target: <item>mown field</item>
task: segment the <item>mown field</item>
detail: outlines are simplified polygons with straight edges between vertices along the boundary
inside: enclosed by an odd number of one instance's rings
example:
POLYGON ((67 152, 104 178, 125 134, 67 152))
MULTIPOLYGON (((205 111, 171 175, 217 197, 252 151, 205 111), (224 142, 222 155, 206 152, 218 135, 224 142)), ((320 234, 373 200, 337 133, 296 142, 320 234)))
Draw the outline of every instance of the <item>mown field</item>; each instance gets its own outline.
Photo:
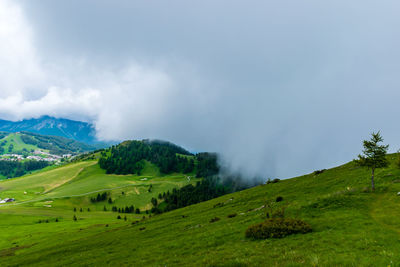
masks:
POLYGON ((400 266, 400 197, 396 195, 400 190, 400 170, 396 164, 398 155, 389 155, 391 166, 376 172, 376 192, 368 190, 370 179, 369 171, 350 163, 323 172, 317 175, 313 173, 303 176, 257 187, 149 218, 146 214, 127 214, 127 221, 116 219, 117 214, 109 211, 102 211, 104 203, 90 203, 88 196, 64 197, 71 194, 83 194, 87 191, 124 186, 128 187, 109 190, 116 203, 123 204, 132 202, 144 209, 153 194, 190 182, 184 175, 159 177, 156 169, 149 166, 148 175, 139 176, 117 176, 105 175, 93 161, 82 162, 34 175, 0 183, 0 198, 13 192, 28 203, 0 207, 0 266, 32 265, 43 266, 89 265, 162 266, 383 266, 400 266), (248 226, 263 221, 264 211, 262 207, 266 202, 274 202, 279 195, 284 199, 276 205, 286 208, 286 217, 303 219, 312 226, 314 232, 289 236, 281 239, 253 240, 245 238, 244 233, 248 226), (145 191, 151 182, 155 191, 151 192, 145 191), (73 207, 83 207, 83 212, 74 212, 73 207), (71 219, 75 213, 78 218, 76 222, 71 219), (37 221, 48 219, 49 223, 37 221), (53 179, 63 181, 56 184, 53 179), (43 205, 53 205, 49 209, 43 205))

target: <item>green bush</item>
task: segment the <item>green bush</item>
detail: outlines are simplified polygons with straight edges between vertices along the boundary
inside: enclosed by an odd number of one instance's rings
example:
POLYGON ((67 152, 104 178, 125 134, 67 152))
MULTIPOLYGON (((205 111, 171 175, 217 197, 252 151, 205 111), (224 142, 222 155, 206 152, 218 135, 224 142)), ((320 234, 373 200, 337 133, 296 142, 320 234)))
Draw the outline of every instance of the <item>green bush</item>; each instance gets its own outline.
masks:
POLYGON ((314 171, 314 175, 318 175, 323 173, 326 169, 320 169, 322 170, 318 170, 314 171))
POLYGON ((216 217, 215 217, 211 219, 210 222, 211 223, 212 223, 216 222, 220 220, 220 218, 216 217))
POLYGON ((289 235, 299 233, 307 233, 312 231, 311 226, 305 222, 297 219, 283 218, 274 218, 264 221, 264 222, 249 226, 245 233, 247 238, 259 239, 274 238, 282 238, 289 235))

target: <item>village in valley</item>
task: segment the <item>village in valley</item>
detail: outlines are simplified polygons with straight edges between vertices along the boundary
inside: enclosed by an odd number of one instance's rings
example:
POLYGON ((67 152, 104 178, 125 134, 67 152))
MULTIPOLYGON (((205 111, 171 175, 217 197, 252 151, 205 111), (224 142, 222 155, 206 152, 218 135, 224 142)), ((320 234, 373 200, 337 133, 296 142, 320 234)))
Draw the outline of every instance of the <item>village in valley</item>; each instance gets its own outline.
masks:
POLYGON ((0 160, 7 161, 17 161, 28 160, 45 161, 53 163, 59 163, 64 160, 66 159, 70 159, 72 156, 72 154, 56 155, 40 150, 36 150, 32 152, 34 153, 28 153, 30 154, 25 153, 19 154, 15 153, 11 153, 0 155, 0 160))

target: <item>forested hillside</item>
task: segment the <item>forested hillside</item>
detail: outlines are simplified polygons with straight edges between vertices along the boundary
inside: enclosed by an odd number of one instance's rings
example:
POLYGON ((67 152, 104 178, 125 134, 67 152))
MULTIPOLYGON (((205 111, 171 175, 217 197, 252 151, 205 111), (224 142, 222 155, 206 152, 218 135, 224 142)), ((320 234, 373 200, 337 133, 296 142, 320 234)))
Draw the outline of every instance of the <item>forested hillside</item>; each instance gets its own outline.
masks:
POLYGON ((154 164, 159 168, 161 173, 168 174, 173 172, 190 173, 194 171, 195 165, 195 160, 193 155, 186 150, 178 146, 168 142, 160 141, 155 141, 144 140, 140 141, 126 141, 105 151, 102 152, 99 162, 101 168, 105 169, 107 173, 122 174, 140 174, 144 167, 144 161, 148 161, 154 164))
POLYGON ((37 146, 39 148, 47 150, 52 154, 60 155, 64 154, 73 153, 80 153, 90 151, 96 149, 92 146, 72 139, 69 139, 64 137, 56 136, 47 136, 34 133, 25 132, 21 132, 21 138, 24 143, 37 146))
POLYGON ((208 200, 249 187, 249 183, 245 183, 237 176, 233 177, 229 176, 220 177, 219 173, 218 156, 216 153, 210 153, 204 152, 193 155, 184 149, 176 145, 167 142, 142 140, 144 141, 127 141, 102 152, 99 162, 100 167, 106 170, 107 174, 136 174, 140 175, 145 165, 146 161, 150 162, 157 166, 162 174, 178 173, 191 174, 197 178, 203 178, 194 185, 190 184, 182 188, 177 188, 172 191, 163 192, 158 198, 152 201, 153 205, 152 212, 156 213, 160 213, 172 210, 208 200))

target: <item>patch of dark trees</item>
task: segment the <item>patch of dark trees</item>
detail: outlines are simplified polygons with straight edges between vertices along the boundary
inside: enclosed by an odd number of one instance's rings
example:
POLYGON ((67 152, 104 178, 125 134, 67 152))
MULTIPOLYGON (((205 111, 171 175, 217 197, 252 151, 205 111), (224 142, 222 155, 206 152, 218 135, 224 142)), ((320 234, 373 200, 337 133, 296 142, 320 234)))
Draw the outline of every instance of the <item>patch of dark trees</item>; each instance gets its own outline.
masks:
MULTIPOLYGON (((108 199, 108 197, 109 193, 105 192, 101 193, 103 194, 98 193, 97 196, 90 199, 92 203, 104 201, 108 199)), ((109 199, 109 203, 111 201, 112 204, 112 201, 113 200, 109 199)))
POLYGON ((29 160, 23 162, 15 161, 6 161, 2 160, 1 162, 0 160, 0 174, 8 178, 20 177, 30 172, 44 168, 50 165, 49 164, 49 163, 45 161, 41 161, 29 160))
POLYGON ((318 170, 314 171, 314 174, 317 175, 321 174, 327 169, 320 169, 322 170, 318 170))
POLYGON ((140 212, 141 212, 139 208, 136 208, 136 210, 132 204, 131 206, 127 206, 125 207, 119 208, 115 206, 113 206, 111 210, 114 212, 123 213, 133 213, 140 214, 140 212))
POLYGON ((145 160, 146 160, 156 165, 160 170, 160 172, 166 174, 174 172, 189 173, 193 171, 195 166, 193 158, 189 158, 186 156, 192 156, 192 154, 180 147, 168 142, 143 140, 144 141, 126 141, 116 146, 112 146, 109 150, 103 151, 99 160, 99 164, 101 168, 105 169, 108 174, 136 174, 140 175, 145 165, 145 160))
POLYGON ((174 188, 171 192, 169 191, 161 195, 161 201, 164 201, 157 204, 157 201, 152 201, 153 207, 151 211, 153 213, 159 214, 160 213, 169 211, 184 207, 212 199, 226 194, 232 192, 232 187, 222 183, 218 177, 207 177, 201 181, 197 182, 195 186, 190 184, 179 189, 174 188))
POLYGON ((210 153, 204 152, 206 153, 198 153, 196 156, 197 163, 196 176, 197 178, 204 177, 208 177, 216 175, 219 173, 218 159, 216 153, 210 153))
POLYGON ((237 175, 218 175, 219 169, 217 162, 217 155, 212 153, 201 153, 200 158, 197 154, 198 165, 199 167, 197 170, 196 176, 205 178, 203 180, 198 182, 194 185, 190 184, 179 189, 173 189, 172 192, 167 192, 159 195, 158 197, 161 201, 152 200, 153 207, 151 211, 156 214, 173 210, 195 204, 215 198, 219 197, 226 194, 231 193, 245 189, 251 186, 250 184, 237 175), (201 176, 207 174, 207 176, 201 176))

